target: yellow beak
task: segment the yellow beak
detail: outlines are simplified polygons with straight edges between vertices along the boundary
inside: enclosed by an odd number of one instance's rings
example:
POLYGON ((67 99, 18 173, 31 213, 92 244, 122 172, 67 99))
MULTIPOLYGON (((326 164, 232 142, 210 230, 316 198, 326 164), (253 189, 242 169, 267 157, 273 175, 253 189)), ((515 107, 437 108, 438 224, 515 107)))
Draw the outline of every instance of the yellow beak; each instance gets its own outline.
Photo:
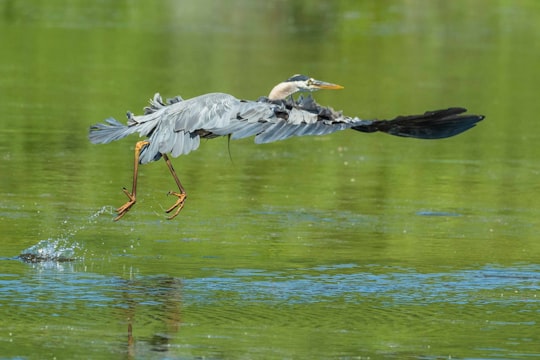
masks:
POLYGON ((317 80, 315 80, 312 85, 317 88, 320 89, 332 89, 336 90, 339 89, 343 89, 344 87, 340 85, 335 84, 317 80))

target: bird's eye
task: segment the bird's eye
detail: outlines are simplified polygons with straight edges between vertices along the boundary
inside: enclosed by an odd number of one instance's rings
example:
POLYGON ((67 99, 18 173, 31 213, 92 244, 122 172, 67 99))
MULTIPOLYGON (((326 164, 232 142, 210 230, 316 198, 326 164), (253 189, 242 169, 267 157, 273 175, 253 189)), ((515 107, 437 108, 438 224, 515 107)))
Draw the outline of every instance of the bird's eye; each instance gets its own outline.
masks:
POLYGON ((307 85, 309 86, 313 85, 314 80, 310 78, 310 79, 307 80, 307 85))

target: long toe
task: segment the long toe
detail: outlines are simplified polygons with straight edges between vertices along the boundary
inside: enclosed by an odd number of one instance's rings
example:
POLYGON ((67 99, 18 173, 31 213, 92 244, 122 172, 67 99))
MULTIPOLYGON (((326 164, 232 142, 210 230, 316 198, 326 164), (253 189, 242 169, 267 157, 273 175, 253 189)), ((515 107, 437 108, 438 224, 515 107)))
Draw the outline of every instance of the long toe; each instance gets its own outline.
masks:
POLYGON ((123 192, 125 193, 129 200, 124 204, 120 207, 115 210, 118 214, 118 216, 114 218, 114 221, 117 221, 123 217, 131 208, 136 202, 136 197, 135 195, 130 193, 127 189, 123 188, 123 192))
POLYGON ((133 200, 130 200, 116 210, 119 216, 115 217, 114 221, 117 221, 125 215, 131 208, 135 203, 137 201, 133 200))
POLYGON ((176 209, 175 213, 171 216, 166 219, 170 220, 176 217, 183 208, 185 203, 186 195, 185 193, 169 192, 168 195, 173 195, 179 198, 177 200, 170 208, 166 210, 166 213, 169 213, 176 209))

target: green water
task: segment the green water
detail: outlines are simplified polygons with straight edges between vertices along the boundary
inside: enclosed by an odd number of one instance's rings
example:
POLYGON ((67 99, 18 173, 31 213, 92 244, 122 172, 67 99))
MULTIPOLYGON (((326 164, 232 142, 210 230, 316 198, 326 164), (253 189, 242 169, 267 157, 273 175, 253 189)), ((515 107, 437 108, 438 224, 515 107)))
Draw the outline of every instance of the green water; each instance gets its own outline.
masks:
POLYGON ((263 1, 0 1, 0 340, 0 359, 107 359, 114 358, 221 359, 355 359, 529 359, 540 356, 540 262, 540 173, 537 123, 540 44, 540 4, 535 1, 263 1), (111 116, 123 121, 127 109, 138 114, 155 92, 187 98, 208 92, 225 92, 251 100, 267 94, 274 84, 298 72, 346 86, 344 90, 315 93, 317 101, 361 118, 386 118, 452 106, 463 106, 487 118, 474 129, 453 139, 425 141, 351 132, 258 145, 250 139, 231 142, 229 150, 227 139, 204 140, 197 152, 172 160, 190 197, 178 218, 167 222, 164 212, 175 200, 165 194, 175 186, 163 161, 141 167, 137 204, 120 222, 113 222, 114 210, 126 200, 120 189, 131 185, 133 149, 137 136, 106 145, 91 145, 87 139, 88 126, 111 116), (15 257, 32 247, 77 258, 71 262, 23 263, 15 257))

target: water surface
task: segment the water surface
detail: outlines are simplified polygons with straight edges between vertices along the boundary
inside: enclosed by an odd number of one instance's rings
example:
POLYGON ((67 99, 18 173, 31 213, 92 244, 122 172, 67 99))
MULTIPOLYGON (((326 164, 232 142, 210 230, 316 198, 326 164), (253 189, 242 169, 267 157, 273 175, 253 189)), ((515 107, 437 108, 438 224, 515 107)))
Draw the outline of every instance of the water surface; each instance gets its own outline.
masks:
POLYGON ((539 136, 534 126, 538 112, 537 78, 539 6, 536 2, 386 1, 376 3, 251 1, 220 2, 207 0, 196 2, 0 2, 0 105, 2 109, 0 140, 0 358, 28 358, 249 358, 528 359, 538 356, 539 288, 539 136), (204 141, 198 151, 173 161, 189 195, 185 208, 174 221, 166 221, 164 211, 175 201, 165 194, 175 186, 164 163, 152 163, 141 168, 137 205, 119 222, 113 222, 114 210, 126 200, 120 189, 131 184, 134 137, 107 145, 91 145, 87 139, 88 126, 111 116, 123 121, 127 109, 137 113, 154 94, 189 97, 220 90, 248 100, 267 94, 274 84, 297 72, 344 85, 344 91, 315 93, 317 101, 365 118, 386 118, 452 106, 463 106, 487 116, 476 128, 453 139, 426 141, 348 132, 323 137, 297 138, 261 146, 248 139, 227 143, 227 138, 204 141), (24 252, 50 259, 28 264, 17 258, 24 252))

